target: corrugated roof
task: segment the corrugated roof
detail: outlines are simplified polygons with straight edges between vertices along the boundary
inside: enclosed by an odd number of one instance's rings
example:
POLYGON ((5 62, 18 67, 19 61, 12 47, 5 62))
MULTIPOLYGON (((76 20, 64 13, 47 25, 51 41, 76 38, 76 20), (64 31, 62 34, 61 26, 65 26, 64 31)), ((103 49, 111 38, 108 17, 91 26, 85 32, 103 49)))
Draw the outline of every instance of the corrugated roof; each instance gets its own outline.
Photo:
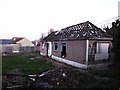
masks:
POLYGON ((96 39, 98 38, 98 39, 102 38, 100 39, 104 38, 105 39, 106 38, 107 39, 112 37, 106 33, 96 26, 90 22, 88 21, 78 24, 74 25, 61 29, 61 31, 57 32, 59 31, 54 32, 50 34, 45 38, 44 39, 45 41, 49 41, 62 40, 71 40, 86 39, 91 39, 89 38, 94 39, 92 38, 96 39))

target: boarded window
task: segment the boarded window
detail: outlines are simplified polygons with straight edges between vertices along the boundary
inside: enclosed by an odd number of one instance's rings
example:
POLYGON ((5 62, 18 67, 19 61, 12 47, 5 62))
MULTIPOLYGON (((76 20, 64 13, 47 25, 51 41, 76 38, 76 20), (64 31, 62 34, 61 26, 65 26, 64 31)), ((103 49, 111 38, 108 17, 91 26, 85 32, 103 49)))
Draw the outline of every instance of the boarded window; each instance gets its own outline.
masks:
POLYGON ((57 51, 58 49, 58 43, 54 43, 54 50, 57 51))
POLYGON ((98 43, 97 46, 97 53, 108 53, 109 43, 98 43))

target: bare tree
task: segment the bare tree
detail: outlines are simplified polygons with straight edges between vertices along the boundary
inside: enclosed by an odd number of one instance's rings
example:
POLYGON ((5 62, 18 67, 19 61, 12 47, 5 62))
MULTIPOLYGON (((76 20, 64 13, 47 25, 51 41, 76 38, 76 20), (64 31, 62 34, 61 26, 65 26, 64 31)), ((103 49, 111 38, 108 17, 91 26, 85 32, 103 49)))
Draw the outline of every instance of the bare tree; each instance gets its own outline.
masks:
POLYGON ((45 36, 45 34, 43 33, 41 33, 41 36, 39 40, 42 41, 45 36))
POLYGON ((52 33, 53 31, 54 33, 54 29, 51 28, 48 32, 48 35, 52 33))

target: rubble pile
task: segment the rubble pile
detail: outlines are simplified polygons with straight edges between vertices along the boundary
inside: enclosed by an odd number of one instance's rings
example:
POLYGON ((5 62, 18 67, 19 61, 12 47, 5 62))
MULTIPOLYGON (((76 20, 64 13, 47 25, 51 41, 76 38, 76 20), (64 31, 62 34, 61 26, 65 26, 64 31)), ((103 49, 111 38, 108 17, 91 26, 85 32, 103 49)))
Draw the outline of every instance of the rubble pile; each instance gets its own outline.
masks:
MULTIPOLYGON (((27 88, 29 84, 29 87, 38 88, 57 88, 55 87, 60 88, 76 88, 85 87, 86 84, 85 84, 89 79, 89 75, 88 77, 87 74, 82 72, 77 69, 69 67, 57 67, 53 69, 42 73, 39 73, 34 75, 20 76, 22 75, 18 76, 11 76, 11 78, 8 77, 7 76, 8 80, 7 79, 3 79, 5 85, 6 82, 7 84, 6 88, 7 87, 9 86, 24 85, 25 88, 27 84, 27 88), (88 78, 86 78, 87 76, 88 78)), ((90 81, 92 79, 91 77, 90 81)))
POLYGON ((79 70, 65 67, 60 67, 56 68, 52 70, 45 73, 43 77, 40 78, 45 82, 49 82, 47 83, 55 87, 60 87, 69 88, 73 88, 80 87, 82 85, 83 87, 83 81, 85 80, 84 76, 85 76, 83 72, 82 74, 79 70))
POLYGON ((15 87, 19 87, 36 88, 86 88, 103 87, 107 87, 107 88, 111 86, 112 87, 118 87, 120 85, 118 81, 112 80, 108 78, 100 77, 98 77, 89 73, 90 72, 86 72, 86 70, 76 69, 78 68, 64 67, 57 67, 55 68, 42 73, 38 73, 34 75, 22 75, 16 74, 11 76, 11 74, 9 77, 4 76, 3 80, 3 84, 4 88, 8 87, 10 88, 15 87))

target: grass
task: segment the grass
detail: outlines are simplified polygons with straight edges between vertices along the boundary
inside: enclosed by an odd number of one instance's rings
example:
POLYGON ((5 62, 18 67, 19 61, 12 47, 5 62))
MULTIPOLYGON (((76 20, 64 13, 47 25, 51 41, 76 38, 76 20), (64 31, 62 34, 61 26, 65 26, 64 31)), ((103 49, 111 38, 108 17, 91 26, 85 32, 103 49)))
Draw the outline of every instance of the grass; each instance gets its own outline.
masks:
POLYGON ((120 82, 117 81, 119 80, 115 80, 110 78, 106 75, 106 79, 104 75, 104 74, 108 73, 106 72, 104 73, 103 71, 101 75, 101 71, 96 71, 92 70, 94 71, 90 70, 93 72, 89 72, 82 75, 81 73, 80 76, 79 75, 77 81, 78 79, 80 83, 81 82, 79 86, 83 88, 119 88, 120 86, 120 82))
POLYGON ((119 71, 120 65, 118 66, 119 65, 114 66, 116 65, 113 65, 109 66, 109 68, 104 70, 88 69, 90 70, 88 70, 90 74, 91 73, 93 75, 95 75, 101 77, 105 77, 113 79, 118 80, 120 81, 120 69, 119 71))
POLYGON ((97 85, 99 87, 104 87, 115 88, 119 88, 120 86, 120 70, 118 70, 118 66, 110 66, 110 68, 103 70, 92 69, 88 69, 89 74, 91 74, 91 76, 95 76, 99 78, 97 79, 99 80, 95 81, 95 85, 97 85))
POLYGON ((23 73, 24 74, 33 74, 42 72, 53 68, 54 66, 54 65, 43 58, 41 57, 43 56, 39 56, 39 58, 36 58, 32 60, 31 57, 35 57, 37 55, 32 54, 30 55, 16 54, 18 55, 3 56, 2 59, 2 73, 7 73, 13 70, 17 69, 23 73))
MULTIPOLYGON (((66 73, 67 73, 67 85, 64 81, 63 84, 66 84, 60 87, 64 87, 70 86, 68 87, 73 87, 73 84, 75 87, 86 88, 115 88, 119 88, 120 86, 120 81, 119 75, 120 77, 120 72, 119 67, 113 68, 114 67, 110 67, 113 69, 106 70, 102 70, 88 69, 88 73, 82 73, 76 70, 76 71, 73 69, 68 69, 66 73), (109 79, 106 79, 107 78, 109 79)), ((3 73, 8 73, 17 69, 23 73, 21 74, 27 74, 25 75, 31 74, 35 74, 40 73, 44 71, 46 71, 55 67, 55 66, 43 57, 38 54, 30 53, 32 54, 19 54, 7 56, 3 56, 2 59, 2 68, 3 73), (34 58, 33 60, 30 58, 34 58)), ((26 79, 24 78, 18 78, 16 82, 18 84, 26 84, 26 79)), ((56 73, 55 70, 52 74, 54 77, 54 79, 61 77, 61 75, 59 71, 57 69, 56 73), (54 75, 55 73, 55 77, 54 75)), ((65 69, 61 68, 60 71, 65 69)))

